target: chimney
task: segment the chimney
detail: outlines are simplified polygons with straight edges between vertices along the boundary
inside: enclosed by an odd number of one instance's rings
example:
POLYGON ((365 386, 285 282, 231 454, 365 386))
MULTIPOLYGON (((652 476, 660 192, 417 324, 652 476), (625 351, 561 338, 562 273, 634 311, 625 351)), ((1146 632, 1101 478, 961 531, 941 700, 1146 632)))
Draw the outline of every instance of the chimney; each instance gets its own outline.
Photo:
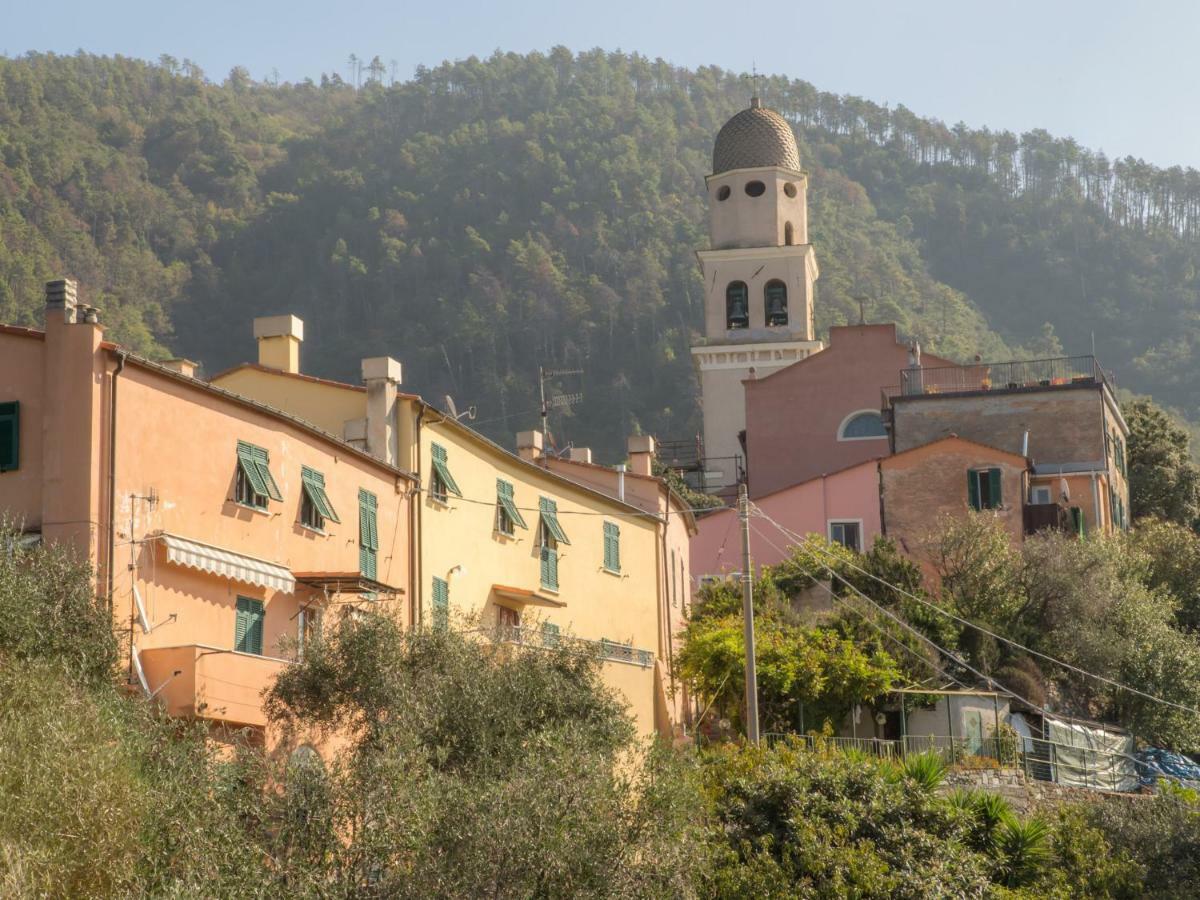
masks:
POLYGON ((367 390, 366 444, 368 452, 390 464, 397 465, 399 460, 398 425, 396 412, 397 388, 402 379, 402 368, 399 362, 389 357, 376 357, 362 360, 361 371, 367 390))
POLYGON ((77 282, 73 279, 61 279, 47 282, 45 286, 45 301, 47 322, 53 315, 66 324, 75 324, 76 320, 77 300, 77 282))
POLYGON ((163 366, 190 378, 195 378, 199 363, 185 358, 174 358, 161 362, 163 366))
POLYGON ((648 476, 652 475, 652 462, 656 454, 656 443, 653 437, 649 435, 634 435, 627 438, 627 448, 629 459, 629 469, 633 474, 648 476))
POLYGON ((259 365, 290 373, 299 373, 299 351, 304 335, 303 321, 294 315, 281 315, 254 319, 253 327, 254 335, 258 343, 258 359, 259 365))
POLYGON ((569 451, 569 459, 574 462, 578 462, 591 464, 593 461, 591 448, 582 448, 572 447, 569 451))
POLYGON ((535 462, 541 457, 544 444, 543 434, 538 430, 519 432, 516 437, 517 452, 520 457, 526 461, 535 462))

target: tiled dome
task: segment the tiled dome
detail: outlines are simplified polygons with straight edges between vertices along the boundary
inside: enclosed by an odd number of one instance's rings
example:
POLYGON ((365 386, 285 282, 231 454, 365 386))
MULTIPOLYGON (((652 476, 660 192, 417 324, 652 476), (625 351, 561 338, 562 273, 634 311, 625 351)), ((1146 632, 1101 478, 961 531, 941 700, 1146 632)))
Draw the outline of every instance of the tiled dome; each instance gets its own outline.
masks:
POLYGON ((776 112, 759 105, 758 98, 753 98, 750 107, 736 114, 719 130, 713 150, 713 175, 734 169, 772 166, 796 170, 800 170, 800 161, 793 131, 788 122, 776 112))

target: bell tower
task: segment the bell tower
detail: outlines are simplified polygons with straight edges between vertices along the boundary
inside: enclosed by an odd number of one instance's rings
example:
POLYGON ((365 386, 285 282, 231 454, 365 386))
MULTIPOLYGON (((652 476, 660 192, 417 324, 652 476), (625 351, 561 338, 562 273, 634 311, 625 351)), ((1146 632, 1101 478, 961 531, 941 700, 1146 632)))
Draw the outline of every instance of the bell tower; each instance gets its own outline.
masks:
POLYGON ((734 115, 718 132, 713 153, 713 173, 706 178, 710 215, 710 249, 698 251, 705 291, 705 337, 691 352, 700 374, 706 468, 710 488, 727 488, 737 483, 746 465, 740 435, 745 429, 744 379, 761 378, 822 349, 822 342, 814 340, 813 291, 819 273, 807 230, 807 176, 802 172, 795 137, 788 121, 753 98, 750 107, 734 115))

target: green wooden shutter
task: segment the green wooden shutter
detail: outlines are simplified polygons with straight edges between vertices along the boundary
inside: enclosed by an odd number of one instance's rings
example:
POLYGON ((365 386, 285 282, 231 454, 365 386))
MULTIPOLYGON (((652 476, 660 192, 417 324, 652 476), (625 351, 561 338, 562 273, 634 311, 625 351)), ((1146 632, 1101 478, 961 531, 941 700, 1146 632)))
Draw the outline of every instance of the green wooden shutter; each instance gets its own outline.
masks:
POLYGON ((460 490, 448 467, 448 457, 445 448, 435 442, 431 447, 432 463, 434 470, 440 479, 445 490, 458 496, 463 497, 460 490))
POLYGON ((365 490, 359 489, 359 534, 360 556, 360 572, 365 576, 372 579, 377 578, 377 554, 378 544, 377 521, 377 501, 375 495, 365 490))
POLYGON ((340 525, 340 520, 331 504, 325 489, 325 480, 323 474, 308 467, 302 467, 302 486, 310 501, 321 516, 340 525))
POLYGON ((545 497, 539 497, 539 509, 544 525, 558 542, 569 545, 570 543, 557 517, 557 506, 556 501, 545 497))
POLYGON ((433 580, 432 601, 432 620, 434 628, 444 629, 448 627, 449 615, 448 581, 435 576, 433 580))
POLYGON ((542 633, 542 642, 544 647, 558 647, 560 642, 560 628, 557 624, 553 624, 548 622, 543 622, 541 627, 542 633))
POLYGON ((998 468, 993 468, 988 470, 990 500, 991 508, 996 509, 1002 505, 1001 481, 1002 470, 998 468))
POLYGON ((235 650, 242 652, 261 655, 263 648, 263 634, 265 614, 262 601, 239 596, 237 600, 235 630, 235 650))
POLYGON ((15 470, 19 467, 20 446, 19 401, 12 401, 0 404, 0 472, 15 470))
POLYGON ((497 479, 497 486, 498 502, 515 526, 527 529, 528 527, 520 512, 517 508, 514 501, 513 485, 505 480, 497 479))
POLYGON ((974 470, 968 470, 967 474, 968 494, 968 502, 970 507, 976 511, 980 511, 979 482, 979 473, 974 470))
POLYGON ((619 528, 615 523, 605 522, 603 526, 604 536, 604 568, 613 572, 620 572, 619 528))
POLYGON ((1081 507, 1071 507, 1070 511, 1073 527, 1077 535, 1081 537, 1085 535, 1085 521, 1081 507))
POLYGON ((552 546, 544 539, 540 551, 541 587, 552 590, 558 590, 557 565, 557 553, 556 548, 552 546))

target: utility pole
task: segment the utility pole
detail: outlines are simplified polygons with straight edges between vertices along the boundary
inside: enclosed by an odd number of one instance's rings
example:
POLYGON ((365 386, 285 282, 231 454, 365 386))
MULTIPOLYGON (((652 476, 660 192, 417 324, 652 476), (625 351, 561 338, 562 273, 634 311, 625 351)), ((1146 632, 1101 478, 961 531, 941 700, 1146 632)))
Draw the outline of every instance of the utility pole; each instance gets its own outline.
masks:
POLYGON ((742 543, 742 590, 745 644, 746 718, 746 732, 748 740, 756 746, 759 742, 759 726, 755 653, 753 598, 753 576, 750 549, 748 488, 744 482, 739 485, 738 505, 742 543))

